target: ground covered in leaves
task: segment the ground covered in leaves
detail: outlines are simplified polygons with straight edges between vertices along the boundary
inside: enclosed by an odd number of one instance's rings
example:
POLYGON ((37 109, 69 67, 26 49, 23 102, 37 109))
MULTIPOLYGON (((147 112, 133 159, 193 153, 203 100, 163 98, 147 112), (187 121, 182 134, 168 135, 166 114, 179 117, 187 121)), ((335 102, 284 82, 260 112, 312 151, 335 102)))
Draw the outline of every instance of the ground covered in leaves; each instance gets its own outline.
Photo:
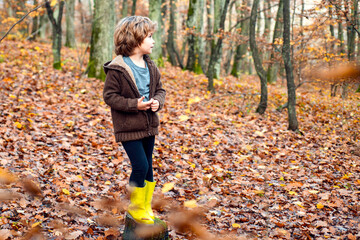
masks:
MULTIPOLYGON (((259 100, 259 82, 255 76, 244 76, 239 79, 228 77, 215 81, 217 92, 212 95, 206 92, 207 79, 202 75, 196 75, 167 65, 161 69, 163 83, 167 93, 166 107, 160 112, 161 126, 154 154, 155 177, 158 182, 154 204, 160 218, 168 222, 172 239, 234 239, 238 238, 257 239, 359 239, 360 219, 360 148, 360 95, 351 92, 347 100, 329 96, 327 83, 306 85, 297 91, 297 111, 300 128, 298 133, 287 131, 287 109, 280 112, 275 109, 286 102, 286 87, 269 85, 269 105, 266 113, 261 116, 254 112, 259 100)), ((98 80, 80 77, 86 63, 80 64, 83 59, 80 52, 63 48, 63 71, 52 70, 51 45, 30 42, 6 41, 0 45, 0 206, 0 239, 30 238, 36 234, 45 239, 115 239, 121 236, 127 202, 127 187, 130 170, 129 161, 121 146, 114 141, 110 113, 102 98, 103 83, 98 80)))

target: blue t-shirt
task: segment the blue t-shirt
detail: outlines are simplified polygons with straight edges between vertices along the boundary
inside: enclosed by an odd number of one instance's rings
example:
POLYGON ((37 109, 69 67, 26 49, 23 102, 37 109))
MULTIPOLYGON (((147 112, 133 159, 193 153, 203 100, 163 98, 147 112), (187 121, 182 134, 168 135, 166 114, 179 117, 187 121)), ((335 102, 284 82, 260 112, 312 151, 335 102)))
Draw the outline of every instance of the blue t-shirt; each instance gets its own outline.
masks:
POLYGON ((146 68, 140 67, 134 64, 130 57, 126 57, 124 56, 123 58, 125 63, 129 66, 135 78, 136 84, 141 96, 145 96, 144 102, 145 101, 149 101, 150 79, 150 75, 148 67, 146 62, 146 68))

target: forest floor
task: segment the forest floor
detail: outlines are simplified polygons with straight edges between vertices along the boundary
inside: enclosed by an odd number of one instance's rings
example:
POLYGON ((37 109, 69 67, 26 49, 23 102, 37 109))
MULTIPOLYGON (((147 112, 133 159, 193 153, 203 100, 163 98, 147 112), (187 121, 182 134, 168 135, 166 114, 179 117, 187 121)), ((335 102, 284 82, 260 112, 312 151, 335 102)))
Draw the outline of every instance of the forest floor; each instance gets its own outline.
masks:
MULTIPOLYGON (((255 113, 259 98, 259 82, 256 76, 225 77, 215 81, 216 93, 212 95, 206 91, 207 77, 166 65, 161 71, 163 84, 167 92, 166 106, 160 113, 161 125, 154 152, 154 168, 157 185, 154 205, 160 218, 168 222, 171 239, 360 239, 360 94, 355 94, 352 88, 347 100, 329 96, 329 83, 307 84, 297 90, 297 114, 299 125, 299 133, 287 130, 287 110, 280 112, 275 109, 286 102, 286 84, 269 85, 269 101, 266 113, 262 116, 255 113)), ((121 235, 127 201, 127 189, 130 167, 127 157, 121 146, 114 141, 109 107, 102 100, 103 82, 79 76, 86 65, 80 51, 62 48, 64 68, 60 71, 52 69, 51 45, 46 44, 5 40, 0 46, 0 202, 0 239, 30 238, 39 234, 45 239, 115 239, 121 235)))

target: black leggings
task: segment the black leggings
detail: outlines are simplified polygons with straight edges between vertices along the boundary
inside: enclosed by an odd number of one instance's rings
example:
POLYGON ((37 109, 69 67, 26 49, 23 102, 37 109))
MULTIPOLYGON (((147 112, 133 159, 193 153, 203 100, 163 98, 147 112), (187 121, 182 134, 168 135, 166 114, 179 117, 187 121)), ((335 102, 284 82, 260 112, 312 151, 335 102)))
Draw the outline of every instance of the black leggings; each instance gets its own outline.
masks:
POLYGON ((132 172, 130 176, 130 184, 133 185, 135 184, 138 187, 143 187, 145 180, 149 181, 153 181, 152 157, 155 139, 156 137, 152 136, 137 140, 122 142, 122 144, 130 160, 132 168, 132 172))

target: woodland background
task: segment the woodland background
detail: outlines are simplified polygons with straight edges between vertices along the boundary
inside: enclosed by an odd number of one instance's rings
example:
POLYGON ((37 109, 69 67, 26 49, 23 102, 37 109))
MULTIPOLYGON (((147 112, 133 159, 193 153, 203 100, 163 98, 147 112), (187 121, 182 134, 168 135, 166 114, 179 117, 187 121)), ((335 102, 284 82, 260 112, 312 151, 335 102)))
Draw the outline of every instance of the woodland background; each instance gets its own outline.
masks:
POLYGON ((155 179, 159 182, 154 205, 161 218, 169 223, 171 239, 356 239, 360 237, 359 195, 360 191, 360 122, 359 68, 357 64, 360 52, 358 1, 325 0, 321 1, 289 0, 166 0, 108 1, 90 0, 42 1, 2 0, 0 4, 0 36, 6 36, 0 43, 0 133, 0 239, 115 239, 121 236, 127 201, 127 186, 130 168, 126 153, 114 140, 109 110, 102 98, 103 78, 102 64, 113 57, 112 34, 116 22, 126 15, 145 15, 158 22, 159 29, 154 37, 157 45, 151 57, 159 66, 167 96, 166 106, 160 114, 161 127, 154 154, 155 179))

